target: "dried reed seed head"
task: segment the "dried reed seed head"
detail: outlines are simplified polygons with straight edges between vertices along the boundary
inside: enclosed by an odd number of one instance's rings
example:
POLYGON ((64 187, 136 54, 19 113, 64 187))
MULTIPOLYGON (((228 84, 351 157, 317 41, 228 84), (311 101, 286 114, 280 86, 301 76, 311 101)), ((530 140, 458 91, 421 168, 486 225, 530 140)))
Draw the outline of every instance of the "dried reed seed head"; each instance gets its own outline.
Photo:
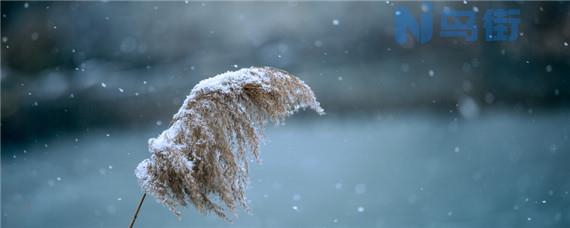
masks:
POLYGON ((248 181, 248 168, 247 153, 251 152, 257 160, 259 155, 258 147, 263 135, 263 126, 268 122, 278 123, 298 110, 308 107, 320 114, 324 113, 316 99, 312 90, 301 80, 285 71, 268 67, 251 67, 232 72, 228 72, 203 80, 194 87, 180 109, 174 116, 170 127, 155 138, 149 139, 149 150, 152 156, 140 163, 135 172, 140 184, 144 191, 153 195, 163 204, 178 215, 177 207, 191 203, 202 213, 212 212, 227 220, 227 210, 235 214, 237 206, 249 210, 246 202, 245 191, 248 181))

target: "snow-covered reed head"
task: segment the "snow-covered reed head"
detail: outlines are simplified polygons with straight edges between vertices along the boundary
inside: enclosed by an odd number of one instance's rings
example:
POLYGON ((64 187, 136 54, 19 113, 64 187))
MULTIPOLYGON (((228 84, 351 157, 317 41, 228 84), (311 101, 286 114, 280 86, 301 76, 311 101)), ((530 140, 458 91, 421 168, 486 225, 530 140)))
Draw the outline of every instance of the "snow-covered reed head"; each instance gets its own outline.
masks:
POLYGON ((228 72, 203 80, 194 87, 171 122, 171 126, 157 137, 149 139, 149 150, 152 156, 140 163, 135 172, 140 184, 144 191, 153 195, 163 204, 178 215, 177 207, 192 203, 201 213, 212 212, 225 219, 227 210, 235 213, 238 206, 248 210, 245 194, 245 189, 248 182, 248 163, 246 155, 249 151, 257 160, 259 155, 259 143, 263 134, 263 126, 268 122, 278 123, 299 109, 310 108, 322 115, 323 110, 317 101, 312 90, 301 80, 285 71, 268 67, 251 67, 232 72, 228 72))

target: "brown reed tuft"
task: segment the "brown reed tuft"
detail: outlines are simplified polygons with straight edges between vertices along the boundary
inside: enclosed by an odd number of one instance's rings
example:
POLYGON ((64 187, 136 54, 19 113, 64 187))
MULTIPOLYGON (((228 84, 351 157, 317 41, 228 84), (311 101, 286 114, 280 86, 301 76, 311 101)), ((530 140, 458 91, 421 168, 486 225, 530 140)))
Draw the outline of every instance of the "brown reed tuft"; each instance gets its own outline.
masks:
POLYGON ((248 182, 248 163, 247 154, 251 153, 259 161, 259 144, 262 139, 264 125, 268 122, 279 123, 299 109, 310 108, 323 115, 323 110, 317 101, 312 90, 301 80, 285 71, 268 67, 251 67, 232 72, 227 72, 202 81, 194 87, 180 109, 174 116, 170 126, 156 138, 149 139, 149 150, 152 155, 139 164, 135 172, 143 191, 150 194, 176 214, 180 214, 177 208, 187 206, 190 202, 202 213, 212 212, 224 219, 228 220, 227 213, 229 211, 235 214, 238 207, 248 210, 245 193, 248 182))

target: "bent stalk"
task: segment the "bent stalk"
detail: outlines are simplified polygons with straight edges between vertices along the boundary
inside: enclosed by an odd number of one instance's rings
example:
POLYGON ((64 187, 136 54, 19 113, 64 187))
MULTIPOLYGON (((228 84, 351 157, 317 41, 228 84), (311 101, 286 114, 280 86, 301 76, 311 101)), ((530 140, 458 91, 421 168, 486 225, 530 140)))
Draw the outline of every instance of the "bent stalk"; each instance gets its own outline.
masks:
POLYGON ((144 193, 141 198, 139 202, 134 215, 130 223, 129 228, 132 228, 135 222, 141 207, 146 196, 146 193, 144 193))

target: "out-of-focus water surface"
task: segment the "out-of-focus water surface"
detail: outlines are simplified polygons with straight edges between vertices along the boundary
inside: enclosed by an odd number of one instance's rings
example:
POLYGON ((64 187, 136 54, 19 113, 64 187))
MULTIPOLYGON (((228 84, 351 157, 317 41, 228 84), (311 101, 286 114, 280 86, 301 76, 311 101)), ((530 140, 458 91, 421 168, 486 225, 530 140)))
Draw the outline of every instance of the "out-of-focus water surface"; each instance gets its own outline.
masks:
MULTIPOLYGON (((292 118, 285 126, 271 127, 267 135, 268 141, 262 148, 262 164, 252 165, 251 185, 247 194, 251 202, 252 215, 241 213, 231 226, 235 227, 505 227, 565 227, 569 225, 570 183, 568 172, 568 138, 570 134, 570 115, 566 112, 559 114, 529 115, 514 116, 503 113, 494 113, 474 121, 463 121, 416 113, 357 118, 312 117, 307 119, 292 118)), ((140 194, 133 172, 138 162, 149 155, 146 151, 146 139, 159 133, 161 127, 153 127, 143 131, 94 131, 75 137, 63 136, 46 144, 27 148, 27 154, 15 153, 19 155, 3 160, 3 224, 7 227, 125 227, 129 222, 140 194)), ((137 227, 225 227, 230 226, 211 215, 206 217, 198 215, 194 209, 184 209, 181 221, 149 196, 143 205, 137 227)))
POLYGON ((371 227, 404 228, 414 227, 453 228, 509 227, 526 228, 570 228, 570 1, 505 1, 462 1, 433 3, 433 38, 425 44, 411 38, 403 46, 395 41, 395 18, 401 5, 416 16, 430 8, 419 2, 367 1, 296 2, 197 2, 29 1, 2 2, 0 12, 1 96, 1 226, 12 228, 43 227, 127 227, 141 193, 134 174, 137 163, 148 157, 147 140, 163 131, 194 85, 201 80, 227 71, 252 66, 270 66, 283 69, 301 78, 312 88, 328 115, 321 116, 308 112, 297 113, 283 126, 268 129, 267 144, 262 146, 262 165, 251 164, 251 183, 248 193, 253 214, 242 213, 229 225, 214 216, 200 216, 192 207, 184 209, 181 221, 149 196, 144 204, 135 227, 371 227), (485 13, 494 9, 518 9, 520 22, 515 41, 485 41, 485 13), (463 37, 441 37, 441 15, 458 11, 472 13, 476 29, 477 41, 469 42, 463 37))

